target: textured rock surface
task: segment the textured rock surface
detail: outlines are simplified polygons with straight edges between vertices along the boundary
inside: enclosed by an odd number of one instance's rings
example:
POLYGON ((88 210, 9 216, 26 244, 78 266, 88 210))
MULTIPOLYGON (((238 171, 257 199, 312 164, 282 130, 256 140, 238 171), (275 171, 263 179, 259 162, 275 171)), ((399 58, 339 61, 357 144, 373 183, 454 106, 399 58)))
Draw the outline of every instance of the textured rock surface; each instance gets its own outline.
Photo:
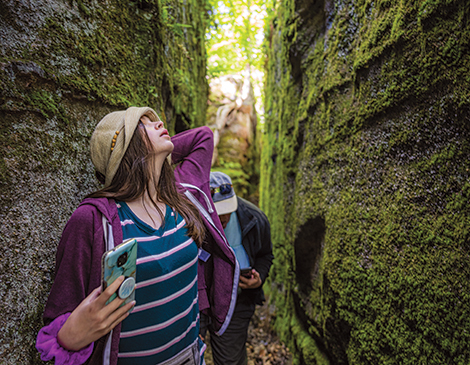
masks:
POLYGON ((276 329, 294 354, 296 364, 469 364, 470 296, 469 263, 470 239, 470 161, 469 79, 470 5, 466 0, 401 1, 337 0, 288 0, 280 3, 269 25, 266 101, 265 106, 267 133, 263 146, 261 180, 261 206, 271 219, 276 257, 268 290, 278 309, 274 321, 276 329))
POLYGON ((201 0, 173 1, 142 0, 134 2, 115 0, 99 1, 5 0, 0 3, 0 154, 0 218, 2 225, 0 236, 2 251, 0 258, 0 364, 33 364, 39 361, 34 345, 37 332, 40 327, 43 308, 53 277, 55 249, 65 222, 84 195, 96 188, 93 169, 88 155, 88 142, 95 125, 106 113, 133 105, 153 107, 167 122, 169 129, 173 132, 204 124, 207 93, 204 40, 205 22, 205 2, 201 0))

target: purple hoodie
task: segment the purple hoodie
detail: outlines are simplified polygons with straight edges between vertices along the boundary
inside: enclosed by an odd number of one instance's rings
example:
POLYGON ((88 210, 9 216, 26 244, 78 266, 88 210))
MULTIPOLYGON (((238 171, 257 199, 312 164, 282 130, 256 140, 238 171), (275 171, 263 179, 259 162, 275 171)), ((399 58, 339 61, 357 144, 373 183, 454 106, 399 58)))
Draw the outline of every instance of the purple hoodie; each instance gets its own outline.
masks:
POLYGON ((208 242, 201 247, 212 255, 206 262, 200 259, 198 269, 198 283, 199 309, 210 316, 216 333, 222 335, 229 323, 235 306, 239 279, 238 263, 233 251, 227 243, 222 225, 216 211, 210 193, 210 173, 212 157, 214 147, 213 132, 207 127, 201 127, 179 133, 172 138, 175 147, 172 156, 173 163, 178 165, 175 171, 176 180, 197 199, 196 204, 201 211, 208 233, 208 242))
MULTIPOLYGON (((44 312, 45 326, 39 332, 36 345, 43 360, 55 359, 55 364, 105 364, 117 364, 120 329, 120 325, 116 326, 112 333, 111 352, 109 362, 103 360, 103 352, 108 335, 103 337, 78 352, 69 351, 60 346, 56 336, 68 316, 80 303, 88 295, 101 284, 101 257, 105 250, 102 214, 111 222, 115 244, 121 243, 123 238, 121 226, 115 202, 111 199, 101 198, 99 199, 84 199, 72 215, 65 227, 56 254, 56 276, 44 312)), ((208 127, 201 127, 180 133, 172 138, 175 147, 172 155, 173 163, 178 164, 175 171, 177 181, 187 187, 179 186, 181 193, 188 189, 199 203, 208 232, 208 242, 201 247, 211 255, 206 261, 199 260, 198 273, 198 290, 200 310, 211 316, 214 325, 218 334, 222 334, 230 321, 235 304, 238 284, 238 273, 235 255, 226 242, 221 224, 210 196, 209 178, 213 148, 213 133, 208 127)))

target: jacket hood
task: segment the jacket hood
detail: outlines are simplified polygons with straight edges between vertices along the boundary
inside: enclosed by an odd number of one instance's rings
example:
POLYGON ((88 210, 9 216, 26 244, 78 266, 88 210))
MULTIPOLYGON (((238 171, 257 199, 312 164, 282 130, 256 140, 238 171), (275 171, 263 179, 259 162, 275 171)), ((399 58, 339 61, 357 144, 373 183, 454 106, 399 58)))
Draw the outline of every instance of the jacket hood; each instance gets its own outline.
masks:
POLYGON ((79 206, 90 205, 96 208, 101 214, 105 216, 110 223, 117 214, 117 209, 116 205, 112 199, 104 198, 85 198, 80 204, 79 206))

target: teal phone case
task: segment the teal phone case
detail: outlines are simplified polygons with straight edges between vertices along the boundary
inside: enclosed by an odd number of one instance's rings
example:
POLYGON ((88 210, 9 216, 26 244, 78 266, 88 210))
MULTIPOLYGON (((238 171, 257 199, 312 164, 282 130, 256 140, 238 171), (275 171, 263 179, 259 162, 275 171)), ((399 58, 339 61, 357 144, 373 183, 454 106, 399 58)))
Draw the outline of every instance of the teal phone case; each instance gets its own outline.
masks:
MULTIPOLYGON (((103 254, 102 259, 102 289, 103 291, 116 280, 119 276, 123 276, 126 278, 133 278, 135 283, 136 277, 137 244, 136 239, 129 239, 103 254)), ((122 305, 130 302, 135 299, 135 288, 126 299, 122 305)), ((115 292, 106 303, 107 304, 116 298, 118 292, 115 292)))

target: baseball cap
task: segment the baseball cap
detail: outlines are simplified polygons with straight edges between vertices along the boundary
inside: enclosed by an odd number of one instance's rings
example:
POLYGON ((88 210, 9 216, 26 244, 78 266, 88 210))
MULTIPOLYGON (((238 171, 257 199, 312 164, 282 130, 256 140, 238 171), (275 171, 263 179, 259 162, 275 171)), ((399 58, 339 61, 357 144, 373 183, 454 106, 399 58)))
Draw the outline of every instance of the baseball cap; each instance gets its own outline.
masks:
POLYGON ((231 213, 237 210, 238 206, 237 198, 232 185, 232 182, 229 176, 221 172, 215 171, 210 173, 210 185, 212 198, 218 215, 222 215, 231 213))

